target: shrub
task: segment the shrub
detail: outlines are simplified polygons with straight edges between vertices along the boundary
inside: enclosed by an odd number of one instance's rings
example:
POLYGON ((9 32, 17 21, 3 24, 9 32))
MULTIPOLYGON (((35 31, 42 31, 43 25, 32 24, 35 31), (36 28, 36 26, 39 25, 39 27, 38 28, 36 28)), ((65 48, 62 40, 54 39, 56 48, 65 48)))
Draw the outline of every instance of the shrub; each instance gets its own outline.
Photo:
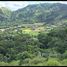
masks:
POLYGON ((4 62, 0 62, 0 66, 9 66, 9 64, 4 62))
POLYGON ((19 60, 15 61, 13 61, 9 63, 9 66, 18 66, 19 64, 19 60))
POLYGON ((61 66, 61 63, 54 59, 49 59, 46 64, 46 66, 61 66))
POLYGON ((60 62, 64 65, 62 66, 67 66, 67 59, 65 59, 62 61, 60 62))

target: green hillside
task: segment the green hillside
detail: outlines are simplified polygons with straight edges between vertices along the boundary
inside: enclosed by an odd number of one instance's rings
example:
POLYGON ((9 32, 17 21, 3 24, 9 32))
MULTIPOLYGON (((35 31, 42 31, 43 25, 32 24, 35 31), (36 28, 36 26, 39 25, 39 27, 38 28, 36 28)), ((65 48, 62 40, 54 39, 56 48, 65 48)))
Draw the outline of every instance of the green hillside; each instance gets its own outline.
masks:
POLYGON ((57 4, 43 3, 45 4, 41 4, 29 5, 28 6, 23 8, 24 9, 18 9, 17 11, 13 12, 12 17, 11 17, 13 21, 18 21, 26 23, 39 23, 39 22, 43 23, 47 22, 45 23, 51 23, 49 24, 53 23, 53 24, 58 21, 63 21, 61 20, 67 19, 67 13, 66 15, 67 11, 67 5, 63 4, 55 3, 57 4))
POLYGON ((65 4, 55 3, 57 4, 49 3, 43 3, 45 4, 41 4, 29 5, 23 8, 19 9, 15 11, 12 11, 4 7, 0 8, 0 16, 1 20, 0 18, 1 22, 0 20, 0 26, 4 26, 4 25, 8 27, 10 26, 17 25, 21 25, 22 23, 26 24, 31 23, 40 23, 51 24, 55 24, 60 23, 60 24, 64 22, 62 21, 66 22, 67 20, 67 5, 65 4))
POLYGON ((4 7, 1 7, 0 10, 0 66, 67 66, 67 5, 65 4, 55 3, 57 4, 45 3, 43 4, 41 4, 29 5, 23 8, 19 9, 15 11, 12 11, 4 7))

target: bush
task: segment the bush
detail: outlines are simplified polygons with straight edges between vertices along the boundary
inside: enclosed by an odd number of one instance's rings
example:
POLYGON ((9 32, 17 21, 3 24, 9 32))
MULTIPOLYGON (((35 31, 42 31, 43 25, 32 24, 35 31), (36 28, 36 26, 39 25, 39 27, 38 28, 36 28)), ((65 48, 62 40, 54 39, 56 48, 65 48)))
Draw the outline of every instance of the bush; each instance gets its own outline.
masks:
POLYGON ((36 56, 38 57, 36 57, 32 59, 29 58, 24 60, 25 61, 24 64, 20 65, 23 66, 43 66, 43 64, 41 63, 46 62, 46 58, 40 57, 36 56))
POLYGON ((54 59, 49 59, 46 64, 46 66, 61 66, 61 63, 54 59))
POLYGON ((62 61, 60 62, 64 65, 62 66, 67 66, 67 59, 65 59, 62 61))
POLYGON ((9 66, 9 64, 4 62, 0 62, 0 66, 9 66))
POLYGON ((67 52, 66 50, 63 54, 63 58, 67 58, 67 52))
POLYGON ((38 56, 34 58, 29 61, 29 65, 34 66, 41 64, 42 66, 42 63, 46 61, 46 58, 40 57, 39 58, 38 56))
POLYGON ((19 64, 19 60, 15 61, 13 61, 9 63, 9 66, 18 66, 19 64))

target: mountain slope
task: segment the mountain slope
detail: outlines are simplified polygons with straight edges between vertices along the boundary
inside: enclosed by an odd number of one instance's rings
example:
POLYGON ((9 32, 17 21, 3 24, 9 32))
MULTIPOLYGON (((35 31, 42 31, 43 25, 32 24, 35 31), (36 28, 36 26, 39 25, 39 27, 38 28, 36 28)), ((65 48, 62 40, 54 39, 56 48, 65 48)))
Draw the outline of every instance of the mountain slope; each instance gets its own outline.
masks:
POLYGON ((67 5, 65 4, 55 3, 57 4, 46 3, 42 4, 28 5, 27 7, 20 9, 16 10, 18 11, 13 12, 11 17, 12 21, 17 21, 15 20, 19 21, 31 23, 42 22, 51 23, 55 23, 53 22, 62 20, 67 19, 67 5))
POLYGON ((6 21, 10 16, 11 12, 12 11, 4 7, 1 7, 0 10, 0 21, 6 21))
POLYGON ((44 4, 40 3, 42 4, 37 4, 29 5, 25 7, 12 12, 13 11, 11 11, 8 9, 4 7, 1 7, 0 10, 0 26, 7 26, 20 25, 24 23, 25 24, 29 23, 27 24, 32 23, 38 23, 53 24, 57 24, 66 23, 67 21, 67 5, 66 4, 54 3, 42 3, 44 4))

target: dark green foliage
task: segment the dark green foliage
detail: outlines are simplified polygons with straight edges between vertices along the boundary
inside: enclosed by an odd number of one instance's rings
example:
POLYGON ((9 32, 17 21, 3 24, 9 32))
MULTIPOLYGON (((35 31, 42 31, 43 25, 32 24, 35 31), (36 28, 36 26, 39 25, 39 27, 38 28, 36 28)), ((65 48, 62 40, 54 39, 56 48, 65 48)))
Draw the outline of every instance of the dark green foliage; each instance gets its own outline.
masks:
POLYGON ((48 48, 46 47, 50 48, 54 48, 57 52, 64 53, 65 51, 66 49, 67 51, 67 40, 66 42, 67 36, 66 27, 64 28, 62 27, 58 28, 58 27, 52 30, 48 33, 47 34, 43 33, 40 33, 38 37, 39 41, 43 44, 39 47, 42 48, 48 48))
POLYGON ((50 24, 63 23, 63 19, 65 21, 67 18, 66 14, 67 10, 67 5, 65 4, 55 3, 57 4, 44 3, 46 4, 41 4, 29 5, 23 8, 19 9, 15 11, 11 11, 8 9, 4 7, 0 8, 0 26, 3 27, 8 27, 17 25, 21 25, 22 23, 26 24, 31 23, 43 23, 50 24))
POLYGON ((61 4, 49 4, 45 3, 47 4, 39 4, 33 5, 29 5, 26 7, 22 9, 20 9, 16 11, 12 12, 9 10, 3 7, 0 10, 0 20, 1 18, 0 25, 1 30, 0 33, 0 66, 13 66, 11 65, 17 66, 21 65, 22 66, 28 66, 26 65, 31 66, 31 65, 34 66, 39 66, 37 65, 44 66, 54 66, 67 65, 67 60, 64 59, 67 59, 67 21, 66 23, 67 15, 66 17, 67 9, 67 5, 61 4), (32 29, 25 31, 30 33, 26 33, 22 30, 26 29, 25 30, 28 28, 32 29), (39 29, 42 27, 45 27, 42 29, 44 29, 43 31, 39 29), (42 24, 44 23, 49 23, 47 24, 42 24), (55 23, 55 25, 51 25, 53 24, 55 23), (24 23, 26 24, 23 24, 24 23), (32 32, 29 32, 30 31, 32 32))

